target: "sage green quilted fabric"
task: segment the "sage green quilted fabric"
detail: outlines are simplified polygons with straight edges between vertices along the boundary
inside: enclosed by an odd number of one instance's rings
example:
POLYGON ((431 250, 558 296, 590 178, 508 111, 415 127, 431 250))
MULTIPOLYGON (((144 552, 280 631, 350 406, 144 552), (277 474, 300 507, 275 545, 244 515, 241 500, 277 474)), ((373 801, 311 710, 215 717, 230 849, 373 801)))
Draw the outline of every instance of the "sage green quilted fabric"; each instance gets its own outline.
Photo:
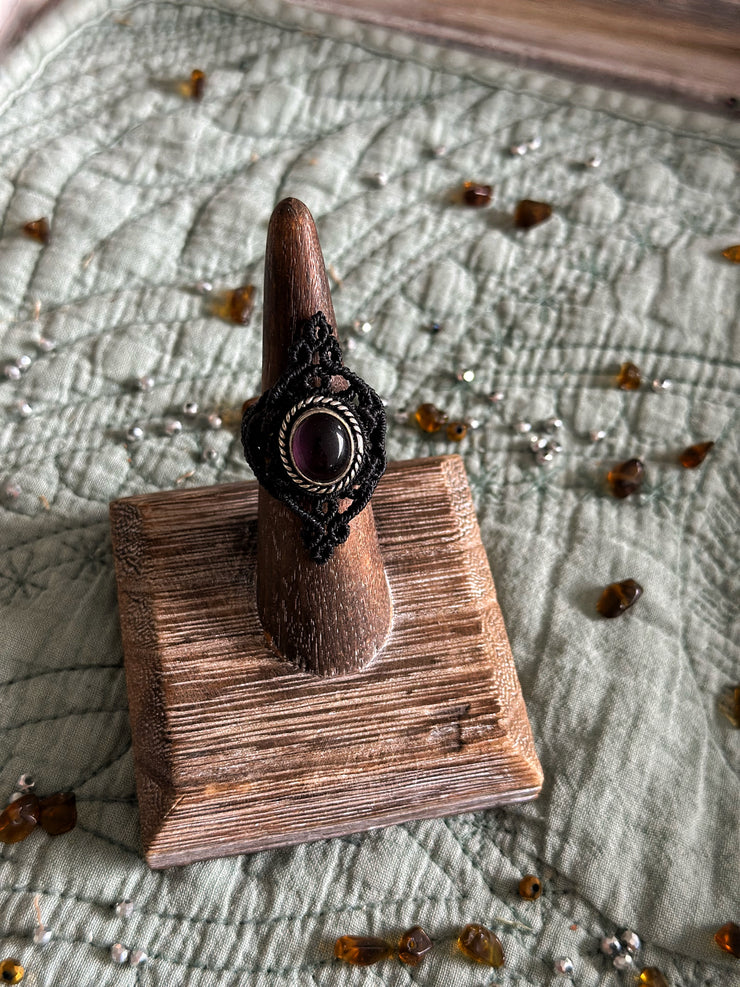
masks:
POLYGON ((533 985, 550 981, 554 956, 570 955, 579 987, 623 981, 598 950, 598 938, 628 924, 644 938, 643 963, 660 966, 674 987, 737 984, 737 961, 716 949, 711 932, 738 916, 738 732, 716 710, 722 690, 740 680, 737 639, 739 268, 722 259, 719 249, 739 240, 738 123, 562 80, 275 4, 144 1, 124 9, 103 0, 70 0, 37 26, 0 69, 0 359, 34 356, 21 380, 0 382, 1 575, 0 650, 0 792, 9 798, 21 772, 32 771, 42 792, 73 788, 79 799, 79 827, 56 840, 36 832, 0 856, 0 950, 21 959, 32 985, 168 985, 533 985), (335 304, 352 365, 389 401, 391 459, 436 453, 447 447, 392 419, 395 411, 427 399, 482 424, 461 445, 546 779, 542 797, 530 804, 154 873, 142 862, 107 512, 108 500, 139 492, 248 478, 236 436, 195 419, 170 438, 162 422, 190 399, 207 410, 236 407, 259 387, 260 301, 247 329, 218 319, 191 286, 205 278, 219 289, 261 279, 266 226, 273 204, 290 193, 313 211, 336 284, 335 304), (333 961, 332 942, 339 933, 397 934, 419 921, 438 942, 434 954, 415 970, 392 961, 365 971, 333 961), (498 972, 472 966, 454 948, 455 931, 470 920, 491 924, 504 940, 508 965, 498 972), (538 466, 512 422, 560 416, 563 451, 551 468, 538 466), (643 495, 619 503, 602 489, 607 466, 635 455, 646 458, 648 478, 643 495), (628 576, 646 589, 634 610, 615 622, 596 618, 598 587, 628 576), (674 384, 670 391, 619 392, 612 376, 623 358, 674 384), (552 201, 553 219, 528 232, 514 231, 509 216, 522 196, 552 201), (467 178, 495 184, 493 207, 475 211, 450 203, 450 192, 467 178), (707 438, 717 444, 700 470, 682 471, 674 460, 684 445, 707 438), (197 65, 209 74, 203 103, 188 102, 174 85, 197 65), (150 954, 146 968, 115 967, 107 953, 116 940, 150 954), (53 239, 46 248, 18 233, 21 223, 46 215, 53 239), (514 890, 526 872, 541 874, 545 887, 539 902, 522 902, 514 890), (43 949, 32 943, 34 895, 55 938, 43 949), (521 158, 507 147, 537 134, 543 145, 521 158), (131 919, 116 918, 111 905, 126 896, 136 903, 131 919), (140 443, 126 444, 125 431, 139 421, 146 432, 140 443), (56 341, 53 353, 38 352, 40 336, 56 341), (131 386, 143 374, 154 378, 149 391, 131 386), (592 153, 602 157, 601 168, 582 167, 592 153), (465 368, 476 372, 470 384, 454 379, 465 368))

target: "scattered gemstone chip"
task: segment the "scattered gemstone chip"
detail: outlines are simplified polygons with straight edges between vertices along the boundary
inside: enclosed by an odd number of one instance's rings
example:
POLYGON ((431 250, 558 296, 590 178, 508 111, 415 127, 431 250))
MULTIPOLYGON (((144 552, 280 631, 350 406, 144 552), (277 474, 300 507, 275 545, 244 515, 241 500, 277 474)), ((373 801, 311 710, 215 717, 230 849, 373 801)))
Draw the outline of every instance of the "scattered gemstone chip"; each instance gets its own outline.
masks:
POLYGON ((205 73, 199 69, 194 69, 191 73, 190 79, 189 94, 190 98, 196 101, 202 100, 205 91, 206 77, 205 73))
POLYGON ((11 802, 0 814, 0 842, 7 844, 13 844, 24 840, 35 828, 39 820, 39 799, 34 793, 24 793, 18 798, 11 802))
POLYGON ((521 229, 527 229, 538 225, 544 222, 550 218, 552 214, 552 206, 547 203, 534 200, 524 199, 517 204, 514 214, 514 225, 521 229))
POLYGON ((464 422, 452 422, 447 425, 446 433, 449 441, 460 442, 466 437, 468 430, 468 425, 464 422))
POLYGON ((642 380, 641 373, 638 367, 633 362, 624 362, 621 366, 616 379, 617 385, 619 389, 627 391, 635 391, 640 388, 642 380))
POLYGON ((352 965, 361 966, 369 966, 388 958, 393 954, 393 950, 389 943, 379 937, 346 935, 336 939, 334 951, 336 958, 352 965))
POLYGON ((740 685, 726 687, 719 699, 718 706, 720 711, 735 728, 740 728, 740 685))
POLYGON ((732 245, 722 251, 722 256, 734 263, 740 263, 740 245, 732 245))
POLYGON ((464 183, 463 188, 463 201, 466 205, 477 208, 487 206, 491 201, 493 193, 492 186, 469 181, 464 183))
POLYGON ((540 879, 534 875, 525 875, 519 883, 518 889, 520 896, 526 900, 536 900, 541 896, 542 890, 542 885, 540 879))
POLYGON ((489 929, 479 923, 472 923, 465 926, 458 937, 457 944, 463 954, 474 961, 497 968, 503 966, 505 961, 502 944, 498 937, 489 929))
POLYGON ((424 403, 418 406, 414 414, 414 418, 419 427, 426 433, 434 433, 439 431, 448 422, 448 415, 431 403, 424 403))
POLYGON ((4 984, 18 984, 23 979, 25 972, 24 968, 18 959, 14 958, 8 958, 0 962, 0 982, 4 984))
POLYGON ((410 966, 418 966, 426 954, 430 952, 433 947, 432 941, 423 929, 417 925, 406 931, 401 938, 398 955, 401 961, 410 966))
POLYGON ((214 314, 227 321, 242 325, 247 325, 251 322, 255 301, 255 286, 250 284, 241 286, 227 292, 217 299, 213 307, 214 314))
POLYGON ((680 465, 687 469, 694 469, 701 465, 709 452, 715 444, 713 440, 692 445, 683 450, 679 457, 679 461, 680 465))
MULTIPOLYGON (((627 579, 622 581, 611 584, 604 589, 597 603, 596 608, 601 615, 607 618, 613 618, 622 614, 636 602, 642 594, 643 588, 634 579, 627 579)), ((623 940, 623 944, 627 948, 623 940)))
POLYGON ((645 470, 643 462, 637 458, 633 458, 613 468, 607 475, 607 482, 612 494, 619 499, 623 499, 639 491, 643 483, 645 470))
POLYGON ((640 972, 639 981, 645 987, 670 987, 668 980, 659 968, 655 967, 646 967, 640 972))
POLYGON ((735 957, 740 957, 740 926, 733 922, 728 922, 719 929, 715 934, 714 939, 718 946, 735 957))
POLYGON ((22 228, 24 233, 31 238, 45 245, 49 245, 51 238, 51 234, 50 225, 46 217, 28 222, 22 228))
POLYGON ((76 800, 74 792, 60 792, 39 800, 39 824, 47 834, 54 836, 69 832, 75 827, 77 819, 76 800))

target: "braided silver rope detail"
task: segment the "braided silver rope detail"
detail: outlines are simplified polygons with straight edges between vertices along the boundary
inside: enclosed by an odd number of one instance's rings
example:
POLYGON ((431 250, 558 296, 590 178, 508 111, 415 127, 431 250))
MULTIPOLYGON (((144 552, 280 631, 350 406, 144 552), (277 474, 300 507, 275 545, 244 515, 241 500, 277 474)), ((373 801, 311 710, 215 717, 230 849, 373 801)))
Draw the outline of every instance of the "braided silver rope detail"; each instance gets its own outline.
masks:
POLYGON ((310 493, 329 495, 336 494, 350 486, 362 464, 364 453, 364 440, 361 426, 347 405, 336 399, 321 395, 313 395, 293 405, 281 423, 278 434, 278 444, 281 461, 286 471, 295 484, 310 493), (338 480, 330 484, 313 483, 299 473, 292 462, 288 446, 288 433, 297 415, 302 411, 312 406, 325 407, 331 409, 351 430, 354 443, 353 462, 348 471, 338 480))

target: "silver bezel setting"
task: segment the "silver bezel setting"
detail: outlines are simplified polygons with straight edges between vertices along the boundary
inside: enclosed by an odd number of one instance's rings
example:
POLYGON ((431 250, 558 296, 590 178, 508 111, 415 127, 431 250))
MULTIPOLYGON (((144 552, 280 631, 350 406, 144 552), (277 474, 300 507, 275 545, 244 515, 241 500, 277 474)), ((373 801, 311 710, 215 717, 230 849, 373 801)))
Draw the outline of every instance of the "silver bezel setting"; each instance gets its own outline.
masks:
POLYGON ((281 424, 278 435, 279 452, 283 466, 294 483, 302 489, 310 493, 329 495, 335 494, 350 486, 358 472, 364 458, 364 437, 358 420, 347 405, 336 399, 318 394, 309 397, 295 404, 286 416, 281 424), (309 416, 319 412, 327 413, 340 420, 347 429, 351 445, 350 460, 347 468, 341 477, 328 483, 319 483, 304 476, 294 462, 291 449, 291 437, 298 424, 309 416))

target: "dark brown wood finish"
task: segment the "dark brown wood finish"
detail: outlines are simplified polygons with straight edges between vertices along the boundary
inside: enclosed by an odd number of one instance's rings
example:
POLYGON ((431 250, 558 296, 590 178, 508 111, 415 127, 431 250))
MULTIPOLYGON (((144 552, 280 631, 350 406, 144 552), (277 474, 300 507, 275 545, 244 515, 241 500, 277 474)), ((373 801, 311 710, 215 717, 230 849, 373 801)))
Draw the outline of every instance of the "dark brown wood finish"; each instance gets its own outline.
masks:
POLYGON ((463 466, 457 455, 391 464, 374 497, 378 539, 395 601, 393 631, 378 659, 362 672, 327 678, 305 673, 267 649, 255 604, 254 586, 257 558, 257 484, 249 483, 149 494, 113 502, 111 514, 143 842, 149 865, 160 867, 333 836, 417 818, 440 816, 536 797, 542 777, 463 466))
MULTIPOLYGON (((260 488, 257 558, 257 605, 264 632, 275 651, 302 669, 320 675, 338 675, 363 668, 372 662, 388 637, 392 621, 392 604, 370 505, 352 521, 349 541, 337 548, 330 562, 320 567, 311 561, 300 538, 301 523, 295 514, 260 488)), ((263 338, 263 390, 271 387, 285 369, 287 352, 301 323, 320 310, 336 329, 336 321, 315 224, 307 207, 297 199, 288 198, 279 203, 272 216, 268 233, 265 270, 263 338)))

